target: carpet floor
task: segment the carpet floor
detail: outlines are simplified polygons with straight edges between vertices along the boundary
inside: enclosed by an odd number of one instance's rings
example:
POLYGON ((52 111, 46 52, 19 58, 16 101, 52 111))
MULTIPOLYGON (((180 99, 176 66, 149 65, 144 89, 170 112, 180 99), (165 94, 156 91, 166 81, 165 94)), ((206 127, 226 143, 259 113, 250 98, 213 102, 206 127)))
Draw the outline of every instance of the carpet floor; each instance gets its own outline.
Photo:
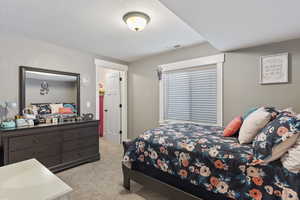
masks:
POLYGON ((122 178, 121 161, 123 150, 121 145, 112 144, 104 139, 100 139, 100 146, 101 160, 96 162, 86 164, 58 173, 57 176, 74 189, 71 195, 71 200, 166 200, 170 199, 175 200, 188 200, 179 194, 179 193, 165 190, 161 191, 151 189, 151 185, 141 185, 132 181, 131 182, 131 190, 130 192, 123 188, 122 183, 122 178))

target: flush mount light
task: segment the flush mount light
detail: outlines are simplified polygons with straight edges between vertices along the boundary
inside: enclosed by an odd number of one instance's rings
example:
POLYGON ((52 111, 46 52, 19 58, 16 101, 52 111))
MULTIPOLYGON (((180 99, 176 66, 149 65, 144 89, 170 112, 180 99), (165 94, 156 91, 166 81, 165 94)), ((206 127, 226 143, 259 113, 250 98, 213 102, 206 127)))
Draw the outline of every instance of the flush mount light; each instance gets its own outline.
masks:
POLYGON ((123 17, 124 22, 128 25, 128 28, 134 31, 142 31, 150 21, 150 17, 146 14, 141 12, 130 12, 126 14, 123 17))

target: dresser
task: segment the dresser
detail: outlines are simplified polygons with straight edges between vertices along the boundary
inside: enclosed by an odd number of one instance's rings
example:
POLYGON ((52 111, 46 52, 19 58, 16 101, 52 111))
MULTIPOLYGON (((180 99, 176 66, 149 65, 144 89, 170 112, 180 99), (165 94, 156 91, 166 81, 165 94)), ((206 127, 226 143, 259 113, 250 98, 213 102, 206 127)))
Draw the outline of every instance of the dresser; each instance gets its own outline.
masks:
POLYGON ((53 172, 59 171, 85 163, 100 160, 99 146, 98 125, 98 121, 94 120, 95 121, 87 121, 63 123, 52 125, 40 125, 29 128, 1 129, 0 132, 1 156, 0 160, 2 165, 6 165, 34 158, 36 159, 53 172))

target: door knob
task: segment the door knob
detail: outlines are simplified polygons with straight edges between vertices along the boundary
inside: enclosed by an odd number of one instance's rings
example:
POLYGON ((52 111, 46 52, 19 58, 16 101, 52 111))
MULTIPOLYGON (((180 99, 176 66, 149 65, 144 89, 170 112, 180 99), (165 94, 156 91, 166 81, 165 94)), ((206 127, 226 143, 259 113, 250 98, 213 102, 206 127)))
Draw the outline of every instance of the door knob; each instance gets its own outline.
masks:
POLYGON ((108 110, 106 109, 103 111, 108 112, 108 110))

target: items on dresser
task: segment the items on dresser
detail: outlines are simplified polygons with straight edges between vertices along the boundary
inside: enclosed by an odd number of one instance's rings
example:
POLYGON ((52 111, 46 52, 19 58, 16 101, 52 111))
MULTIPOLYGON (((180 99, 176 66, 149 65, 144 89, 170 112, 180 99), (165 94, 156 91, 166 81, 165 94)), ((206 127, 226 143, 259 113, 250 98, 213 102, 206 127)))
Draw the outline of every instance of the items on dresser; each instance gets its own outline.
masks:
POLYGON ((0 102, 0 121, 10 121, 9 116, 10 112, 14 110, 17 106, 18 105, 14 102, 4 101, 6 102, 0 102))
POLYGON ((74 121, 74 118, 78 117, 76 105, 72 103, 50 103, 52 104, 46 103, 31 103, 30 107, 32 108, 33 112, 38 119, 40 119, 40 122, 49 124, 52 123, 56 124, 58 122, 57 121, 61 122, 68 121, 74 121), (57 120, 56 122, 56 119, 60 119, 61 117, 63 120, 57 120))
POLYGON ((83 114, 83 115, 82 119, 85 120, 93 120, 93 116, 94 117, 92 113, 86 113, 88 114, 83 114))
POLYGON ((6 121, 2 122, 1 123, 0 127, 3 128, 15 128, 16 126, 16 125, 15 121, 11 120, 10 121, 6 121))
POLYGON ((28 126, 28 124, 26 120, 21 118, 20 119, 16 119, 16 123, 17 127, 24 127, 28 126))
POLYGON ((44 124, 32 127, 9 129, 4 129, 0 130, 0 137, 1 145, 3 148, 3 155, 0 155, 0 159, 2 156, 4 165, 10 164, 33 158, 35 158, 51 170, 55 172, 62 170, 84 163, 98 160, 100 159, 98 133, 98 121, 94 120, 95 121, 87 121, 53 124, 48 125, 44 124))
POLYGON ((58 124, 58 118, 54 118, 56 117, 52 118, 52 123, 54 124, 58 124))
POLYGON ((46 124, 51 124, 52 123, 52 119, 49 117, 50 118, 46 118, 46 124))
POLYGON ((29 127, 30 126, 34 126, 35 124, 34 125, 34 120, 32 119, 28 119, 26 120, 29 127))
POLYGON ((36 116, 33 111, 32 108, 28 107, 28 108, 23 109, 22 114, 23 118, 26 119, 33 119, 31 120, 36 119, 36 116))

